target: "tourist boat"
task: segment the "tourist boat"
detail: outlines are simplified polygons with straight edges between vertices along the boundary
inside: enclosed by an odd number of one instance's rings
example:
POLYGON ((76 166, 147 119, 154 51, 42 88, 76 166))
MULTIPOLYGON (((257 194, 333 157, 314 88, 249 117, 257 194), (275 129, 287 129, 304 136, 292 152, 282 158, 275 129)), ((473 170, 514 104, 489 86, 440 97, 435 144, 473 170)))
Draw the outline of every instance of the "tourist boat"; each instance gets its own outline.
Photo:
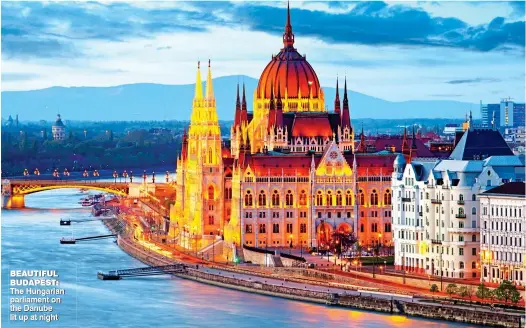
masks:
POLYGON ((81 201, 80 204, 85 207, 87 206, 91 206, 95 204, 96 203, 91 200, 85 199, 81 201))
POLYGON ((60 225, 62 226, 71 225, 71 220, 69 219, 61 219, 60 221, 60 225))
POLYGON ((76 242, 77 241, 73 238, 70 239, 62 238, 61 237, 60 244, 75 244, 76 242))

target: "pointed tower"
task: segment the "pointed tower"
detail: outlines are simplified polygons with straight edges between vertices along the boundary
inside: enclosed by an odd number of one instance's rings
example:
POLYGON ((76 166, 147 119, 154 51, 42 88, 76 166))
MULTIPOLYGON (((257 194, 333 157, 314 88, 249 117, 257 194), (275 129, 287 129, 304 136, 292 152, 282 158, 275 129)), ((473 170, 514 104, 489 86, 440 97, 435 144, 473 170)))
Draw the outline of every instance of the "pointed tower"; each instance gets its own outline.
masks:
POLYGON ((283 106, 280 89, 280 85, 278 83, 278 90, 276 102, 276 116, 275 123, 276 127, 280 128, 283 127, 283 106))
POLYGON ((346 128, 346 127, 350 128, 351 126, 350 118, 349 105, 347 93, 347 87, 346 78, 345 76, 344 89, 343 108, 341 119, 341 125, 342 129, 346 128))
POLYGON ((267 130, 269 131, 275 127, 276 113, 275 109, 274 90, 272 83, 271 84, 271 92, 269 104, 269 114, 267 130))
MULTIPOLYGON (((176 212, 175 219, 179 227, 187 226, 186 233, 195 236, 208 235, 216 231, 222 226, 223 214, 223 204, 220 200, 223 189, 222 168, 221 135, 215 103, 215 98, 213 90, 211 66, 209 60, 208 73, 206 83, 206 92, 203 96, 199 64, 197 75, 191 120, 186 141, 183 145, 186 149, 186 159, 183 163, 184 171, 182 177, 184 189, 181 196, 176 199, 176 212)), ((182 239, 189 238, 185 234, 182 239)))
POLYGON ((409 155, 410 153, 410 149, 409 144, 407 138, 407 127, 404 127, 404 130, 402 142, 402 149, 401 149, 403 154, 405 155, 409 155))
POLYGON ((362 122, 362 127, 360 137, 360 142, 358 148, 358 152, 362 153, 366 153, 367 151, 366 139, 365 136, 363 127, 363 123, 362 122))
POLYGON ((283 38, 284 48, 293 48, 294 42, 294 35, 292 31, 291 19, 290 18, 290 4, 288 1, 287 6, 287 19, 285 27, 285 31, 283 35, 283 38))
POLYGON ((240 122, 243 123, 248 123, 248 118, 247 105, 245 91, 245 84, 243 81, 242 100, 241 105, 241 109, 240 122))
POLYGON ((235 113, 234 126, 236 129, 239 125, 240 127, 241 119, 241 106, 239 90, 239 82, 237 85, 237 91, 236 102, 235 113))
POLYGON ((338 79, 337 77, 336 90, 336 94, 334 108, 334 112, 338 114, 341 114, 341 104, 339 94, 339 90, 338 79))

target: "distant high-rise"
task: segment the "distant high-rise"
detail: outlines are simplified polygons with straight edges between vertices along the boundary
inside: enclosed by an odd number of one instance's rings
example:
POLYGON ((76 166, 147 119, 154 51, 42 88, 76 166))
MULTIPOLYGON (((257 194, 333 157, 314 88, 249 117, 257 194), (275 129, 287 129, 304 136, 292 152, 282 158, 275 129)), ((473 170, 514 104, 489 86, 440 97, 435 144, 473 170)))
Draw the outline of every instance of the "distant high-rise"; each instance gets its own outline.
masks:
POLYGON ((494 123, 496 128, 499 128, 524 126, 525 118, 525 103, 516 103, 509 99, 502 99, 500 103, 496 104, 486 104, 480 103, 480 107, 483 127, 492 127, 494 123))

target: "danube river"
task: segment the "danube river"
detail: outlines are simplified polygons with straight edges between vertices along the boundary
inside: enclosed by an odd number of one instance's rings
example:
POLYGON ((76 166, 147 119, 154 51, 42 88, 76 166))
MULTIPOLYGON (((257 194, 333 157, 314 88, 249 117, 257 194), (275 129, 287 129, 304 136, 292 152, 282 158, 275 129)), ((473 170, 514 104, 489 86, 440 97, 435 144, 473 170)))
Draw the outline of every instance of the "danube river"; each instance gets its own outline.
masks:
POLYGON ((2 210, 2 326, 57 327, 223 327, 392 327, 452 327, 456 324, 323 306, 257 295, 225 289, 176 278, 164 277, 144 277, 114 281, 101 281, 96 278, 97 271, 140 267, 144 265, 122 252, 112 240, 91 241, 72 245, 59 245, 60 237, 75 237, 99 235, 109 233, 100 221, 74 223, 70 226, 59 226, 59 218, 90 219, 90 210, 81 208, 77 201, 84 195, 75 190, 54 190, 26 196, 26 210, 2 210), (54 313, 60 316, 54 323, 9 321, 9 270, 57 270, 61 285, 66 291, 61 304, 56 305, 54 313))

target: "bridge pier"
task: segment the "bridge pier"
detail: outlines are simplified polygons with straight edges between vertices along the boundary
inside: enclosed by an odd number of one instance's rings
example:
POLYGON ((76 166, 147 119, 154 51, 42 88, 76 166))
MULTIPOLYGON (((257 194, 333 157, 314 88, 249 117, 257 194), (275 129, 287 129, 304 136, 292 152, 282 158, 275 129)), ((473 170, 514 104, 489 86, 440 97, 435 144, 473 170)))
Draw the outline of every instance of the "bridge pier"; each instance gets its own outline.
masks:
POLYGON ((25 206, 25 202, 24 195, 13 195, 7 196, 9 195, 5 195, 3 196, 2 197, 2 208, 11 209, 24 208, 25 206))

